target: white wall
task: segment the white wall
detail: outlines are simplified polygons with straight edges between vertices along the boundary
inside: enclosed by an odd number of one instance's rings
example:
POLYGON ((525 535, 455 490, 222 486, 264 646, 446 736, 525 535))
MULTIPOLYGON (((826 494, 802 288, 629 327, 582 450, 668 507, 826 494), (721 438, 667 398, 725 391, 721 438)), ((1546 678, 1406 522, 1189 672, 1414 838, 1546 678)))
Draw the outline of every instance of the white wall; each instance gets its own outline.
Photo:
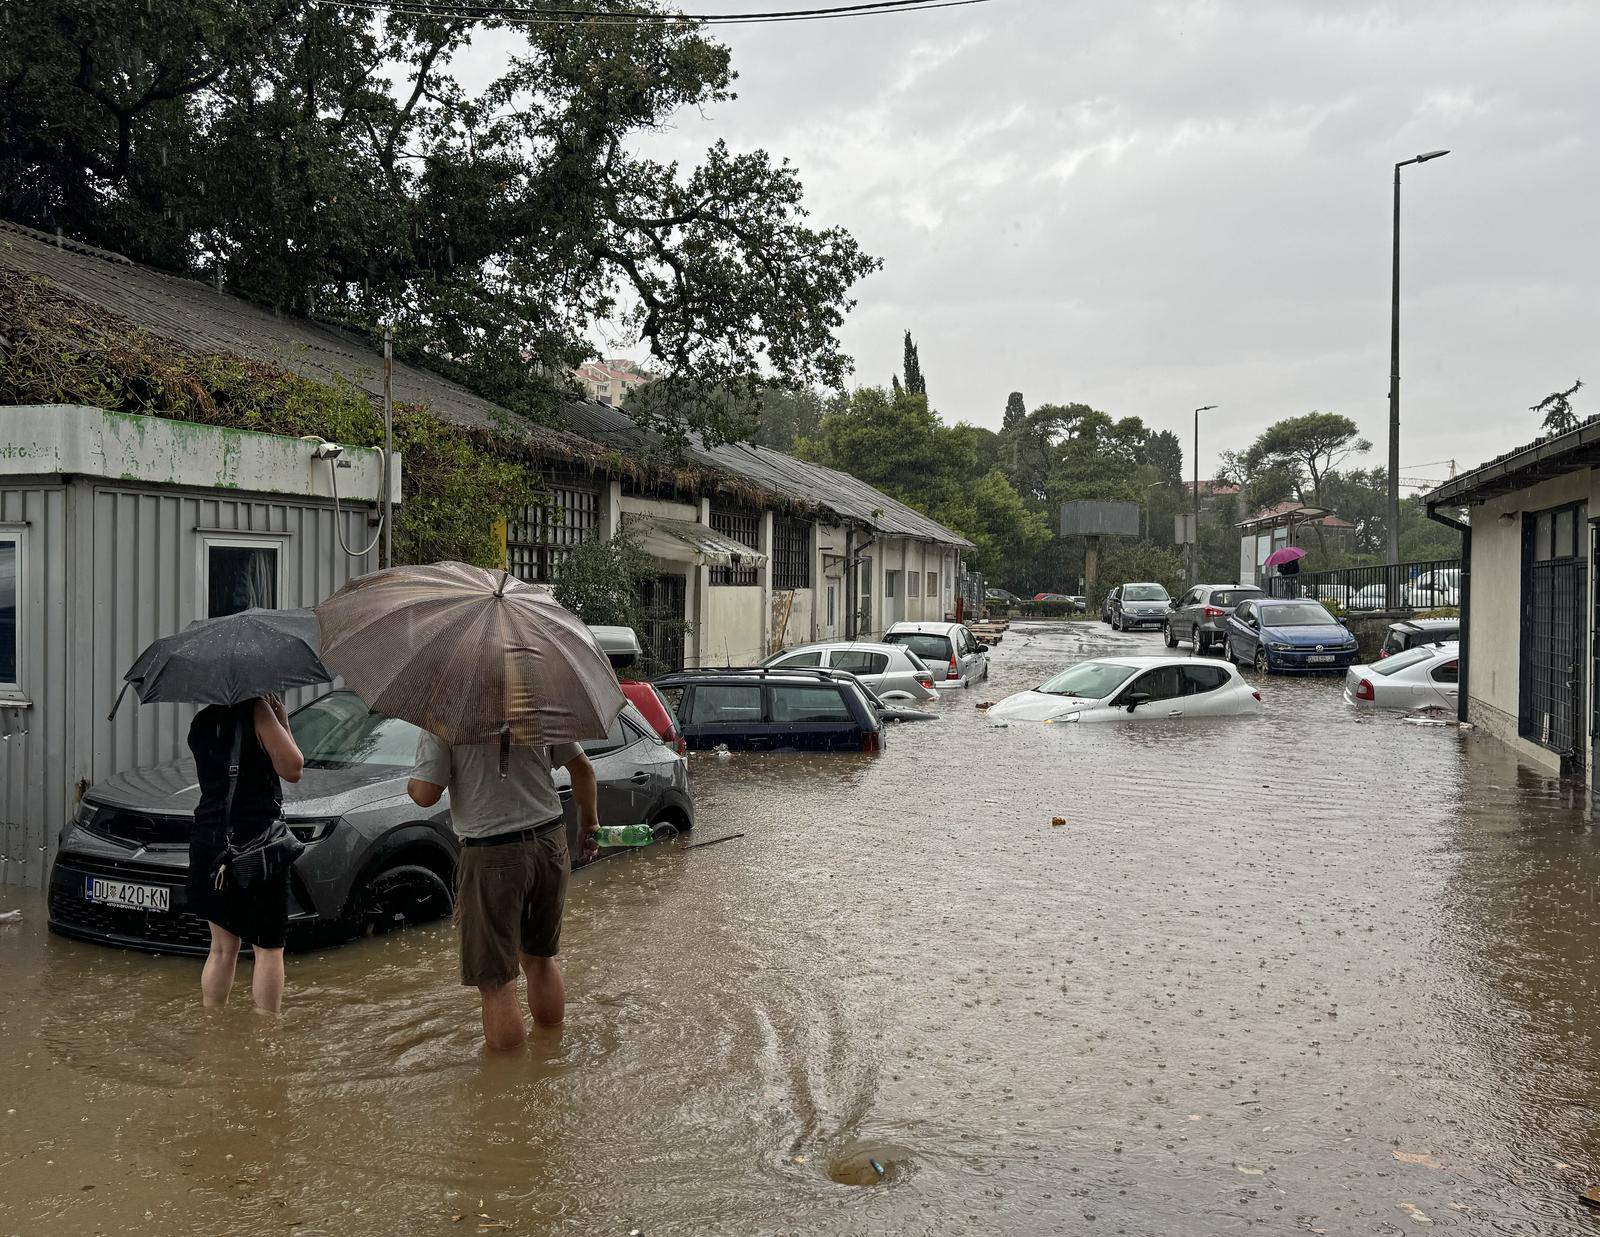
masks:
POLYGON ((704 665, 753 665, 764 657, 765 612, 763 590, 752 586, 711 586, 706 589, 707 605, 703 629, 704 665))
MULTIPOLYGON (((1522 607, 1521 585, 1523 514, 1582 500, 1588 501, 1590 517, 1600 514, 1600 493, 1594 473, 1587 471, 1564 476, 1490 501, 1472 510, 1472 548, 1468 662, 1469 720, 1509 744, 1530 764, 1558 773, 1560 756, 1518 736, 1522 607)), ((1594 563, 1588 576, 1593 589, 1594 563)), ((1585 678, 1591 662, 1585 658, 1585 678)))

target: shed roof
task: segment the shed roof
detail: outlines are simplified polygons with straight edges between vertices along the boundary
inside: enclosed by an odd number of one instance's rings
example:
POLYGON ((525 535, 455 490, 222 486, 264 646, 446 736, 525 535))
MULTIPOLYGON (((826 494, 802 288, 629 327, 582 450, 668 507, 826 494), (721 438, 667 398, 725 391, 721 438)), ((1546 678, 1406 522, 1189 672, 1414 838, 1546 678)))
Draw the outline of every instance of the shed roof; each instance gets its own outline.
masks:
MULTIPOLYGON (((260 361, 316 381, 346 381, 381 400, 383 388, 382 358, 365 335, 330 324, 285 315, 208 284, 135 263, 117 254, 0 220, 0 273, 40 278, 76 301, 108 310, 191 354, 226 353, 260 361)), ((670 471, 673 466, 669 441, 638 426, 619 409, 573 398, 560 406, 561 426, 543 424, 507 410, 434 373, 396 361, 391 384, 396 403, 422 406, 445 422, 501 436, 542 456, 615 472, 618 455, 626 465, 653 462, 670 471)), ((819 509, 884 532, 967 548, 970 541, 854 477, 748 443, 708 447, 692 439, 686 447, 689 463, 715 480, 718 474, 744 489, 811 510, 819 509)))
POLYGON ((1600 416, 1592 416, 1566 432, 1547 436, 1511 450, 1470 471, 1448 480, 1423 496, 1426 506, 1467 506, 1559 476, 1600 466, 1600 416))

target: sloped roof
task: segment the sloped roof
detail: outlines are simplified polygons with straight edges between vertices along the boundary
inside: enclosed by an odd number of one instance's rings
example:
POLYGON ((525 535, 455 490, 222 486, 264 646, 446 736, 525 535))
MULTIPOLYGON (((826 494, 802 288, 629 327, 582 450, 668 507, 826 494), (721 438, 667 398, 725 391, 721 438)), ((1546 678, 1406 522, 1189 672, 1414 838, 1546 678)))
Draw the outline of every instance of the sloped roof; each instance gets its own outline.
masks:
POLYGON ((1265 508, 1240 523, 1239 528, 1286 521, 1292 516, 1298 524, 1312 524, 1332 529, 1354 529, 1354 524, 1320 508, 1312 507, 1293 501, 1286 501, 1265 508))
MULTIPOLYGON (((381 401, 383 389, 382 356, 364 335, 328 324, 279 313, 206 283, 157 270, 107 251, 0 220, 0 275, 42 279, 73 300, 111 312, 192 354, 225 353, 259 361, 319 382, 347 381, 381 401)), ((632 465, 654 465, 670 472, 675 463, 667 439, 638 427, 619 409, 573 398, 561 403, 561 426, 543 424, 509 411, 432 372, 395 361, 391 386, 395 403, 423 407, 447 423, 500 436, 543 456, 614 472, 615 456, 632 465)), ((747 443, 707 448, 692 440, 685 449, 690 464, 707 473, 712 489, 719 474, 747 490, 754 486, 780 502, 826 511, 886 533, 970 548, 966 539, 854 477, 747 443)))
MULTIPOLYGON (((854 476, 765 447, 744 443, 707 446, 692 437, 683 448, 691 461, 741 478, 774 495, 804 507, 819 507, 890 536, 902 536, 968 548, 972 542, 854 476)), ((563 418, 570 429, 579 435, 645 459, 668 449, 666 439, 637 425, 624 411, 605 405, 585 402, 564 408, 563 418)))
POLYGON ((1446 481, 1422 497, 1427 507, 1471 505, 1549 479, 1600 465, 1600 414, 1586 418, 1566 432, 1547 435, 1502 454, 1474 469, 1446 481))

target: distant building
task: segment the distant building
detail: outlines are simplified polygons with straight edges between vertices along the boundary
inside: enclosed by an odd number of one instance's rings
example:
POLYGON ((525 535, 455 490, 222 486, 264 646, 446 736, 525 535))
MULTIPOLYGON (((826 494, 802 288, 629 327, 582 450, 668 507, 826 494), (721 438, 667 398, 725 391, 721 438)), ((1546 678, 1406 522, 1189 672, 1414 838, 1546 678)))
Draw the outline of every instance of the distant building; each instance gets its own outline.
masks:
MULTIPOLYGON (((1199 498, 1205 502, 1228 496, 1235 496, 1241 494, 1241 486, 1214 479, 1201 479, 1198 483, 1199 498)), ((1191 480, 1184 480, 1182 487, 1183 493, 1187 496, 1194 494, 1197 485, 1191 480)))
POLYGON ((606 406, 621 407, 630 392, 653 381, 654 377, 638 369, 633 362, 623 359, 612 359, 603 361, 587 363, 572 371, 584 389, 589 399, 606 406))
POLYGON ((1310 552, 1351 548, 1356 526, 1327 510, 1292 501, 1288 501, 1265 508, 1238 525, 1241 532, 1239 578, 1240 584, 1259 585, 1264 577, 1263 564, 1271 553, 1287 546, 1298 546, 1310 552))

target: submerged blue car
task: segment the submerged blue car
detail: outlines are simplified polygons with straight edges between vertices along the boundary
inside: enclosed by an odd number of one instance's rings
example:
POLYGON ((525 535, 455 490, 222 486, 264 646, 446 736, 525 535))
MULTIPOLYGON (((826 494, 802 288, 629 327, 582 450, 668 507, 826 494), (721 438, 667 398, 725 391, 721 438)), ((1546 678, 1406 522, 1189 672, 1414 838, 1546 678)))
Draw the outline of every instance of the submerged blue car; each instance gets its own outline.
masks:
POLYGON ((1224 642, 1225 654, 1230 661, 1251 666, 1261 672, 1341 671, 1359 659, 1359 650, 1355 637, 1318 602, 1306 600, 1282 600, 1259 598, 1241 603, 1227 618, 1224 642))

